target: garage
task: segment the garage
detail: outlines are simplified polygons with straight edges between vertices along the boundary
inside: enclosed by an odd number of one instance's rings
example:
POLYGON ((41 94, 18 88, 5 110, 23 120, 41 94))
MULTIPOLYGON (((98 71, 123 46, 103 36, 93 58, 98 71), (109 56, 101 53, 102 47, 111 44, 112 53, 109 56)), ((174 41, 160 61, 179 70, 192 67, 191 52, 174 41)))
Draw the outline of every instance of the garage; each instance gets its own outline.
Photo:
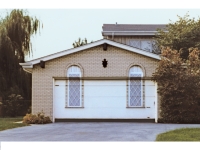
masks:
POLYGON ((82 93, 82 105, 79 107, 67 107, 66 104, 68 94, 67 89, 69 81, 67 80, 55 80, 54 85, 54 118, 57 119, 155 119, 155 94, 156 94, 154 82, 149 80, 144 82, 144 92, 145 96, 144 101, 144 107, 128 107, 127 103, 128 99, 127 96, 128 94, 127 89, 127 85, 128 81, 124 80, 86 80, 82 81, 81 89, 82 93))
POLYGON ((26 71, 32 73, 32 113, 44 112, 46 116, 49 116, 53 122, 59 120, 93 120, 97 119, 98 120, 104 119, 113 121, 116 120, 137 120, 137 119, 157 121, 160 112, 158 103, 159 103, 157 96, 157 84, 152 79, 152 74, 154 73, 161 56, 141 50, 140 49, 106 39, 101 40, 78 47, 66 50, 21 64, 26 71))

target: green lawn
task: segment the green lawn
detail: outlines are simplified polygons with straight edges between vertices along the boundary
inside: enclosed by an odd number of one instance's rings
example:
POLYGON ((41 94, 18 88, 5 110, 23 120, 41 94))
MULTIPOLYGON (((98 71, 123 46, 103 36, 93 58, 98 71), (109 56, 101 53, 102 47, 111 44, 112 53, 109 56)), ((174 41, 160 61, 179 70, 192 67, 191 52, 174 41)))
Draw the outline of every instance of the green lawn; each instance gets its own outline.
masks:
POLYGON ((200 128, 181 128, 183 129, 178 129, 174 130, 164 133, 157 135, 156 141, 200 141, 200 128))
POLYGON ((22 121, 22 118, 24 117, 18 117, 14 118, 0 118, 0 131, 8 129, 20 127, 24 126, 28 126, 28 124, 20 123, 13 123, 15 122, 22 121))

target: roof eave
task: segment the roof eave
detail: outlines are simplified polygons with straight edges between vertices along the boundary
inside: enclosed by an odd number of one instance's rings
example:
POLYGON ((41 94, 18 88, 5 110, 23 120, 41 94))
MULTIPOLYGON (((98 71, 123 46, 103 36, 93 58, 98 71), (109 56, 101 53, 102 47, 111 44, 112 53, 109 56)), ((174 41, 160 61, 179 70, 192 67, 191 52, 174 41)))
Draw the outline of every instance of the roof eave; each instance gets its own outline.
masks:
POLYGON ((33 65, 40 63, 41 59, 43 61, 47 61, 60 57, 67 55, 84 50, 90 48, 101 45, 101 44, 108 43, 106 44, 110 45, 127 50, 133 52, 149 57, 159 60, 160 60, 160 56, 155 54, 138 49, 127 45, 115 42, 110 40, 104 39, 91 43, 75 48, 74 48, 67 50, 63 51, 53 54, 43 57, 33 60, 30 61, 25 63, 20 63, 21 66, 25 69, 29 69, 33 68, 33 65))

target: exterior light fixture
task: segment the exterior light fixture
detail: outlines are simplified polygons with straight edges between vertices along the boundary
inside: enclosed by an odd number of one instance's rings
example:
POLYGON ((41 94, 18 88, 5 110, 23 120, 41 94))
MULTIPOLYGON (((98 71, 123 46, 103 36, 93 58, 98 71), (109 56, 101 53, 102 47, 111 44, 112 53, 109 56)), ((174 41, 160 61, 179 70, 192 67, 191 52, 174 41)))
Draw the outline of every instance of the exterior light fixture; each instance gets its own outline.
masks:
POLYGON ((103 46, 103 50, 106 51, 107 49, 107 43, 104 43, 103 46))
POLYGON ((45 61, 41 60, 40 62, 40 66, 41 68, 45 68, 45 61))

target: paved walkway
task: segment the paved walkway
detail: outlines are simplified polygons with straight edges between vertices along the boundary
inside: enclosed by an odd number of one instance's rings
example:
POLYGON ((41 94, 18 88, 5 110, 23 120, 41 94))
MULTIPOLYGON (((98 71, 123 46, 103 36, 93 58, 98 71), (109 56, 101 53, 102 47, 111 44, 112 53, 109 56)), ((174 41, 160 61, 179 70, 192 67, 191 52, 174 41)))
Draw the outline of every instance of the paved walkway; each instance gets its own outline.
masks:
POLYGON ((166 124, 144 123, 121 123, 115 122, 111 123, 105 122, 84 122, 78 123, 70 122, 64 123, 55 123, 43 125, 34 125, 1 131, 0 132, 0 141, 155 141, 157 134, 165 132, 171 130, 179 128, 185 128, 187 127, 192 128, 196 127, 200 128, 200 124, 166 124))

